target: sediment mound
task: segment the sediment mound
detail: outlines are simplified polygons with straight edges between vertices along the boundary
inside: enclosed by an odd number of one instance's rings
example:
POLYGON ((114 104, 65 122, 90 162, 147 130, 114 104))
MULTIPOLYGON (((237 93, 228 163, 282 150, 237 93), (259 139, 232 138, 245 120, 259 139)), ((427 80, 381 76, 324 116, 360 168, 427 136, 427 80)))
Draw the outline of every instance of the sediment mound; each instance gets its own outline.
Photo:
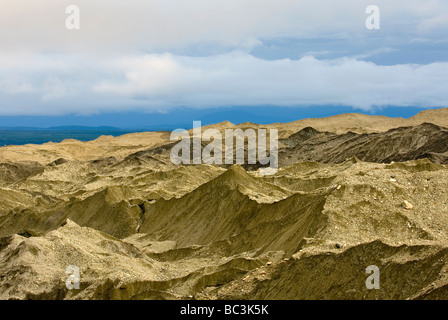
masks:
MULTIPOLYGON (((9 204, 3 207, 0 222, 2 237, 0 248, 0 294, 2 298, 37 299, 169 299, 189 298, 300 299, 304 298, 335 299, 444 298, 448 215, 447 200, 448 174, 446 167, 424 160, 390 164, 365 163, 355 158, 339 164, 304 162, 280 169, 274 176, 262 176, 248 172, 238 165, 226 170, 205 166, 213 174, 195 188, 178 197, 151 199, 145 198, 139 190, 121 186, 111 186, 86 197, 35 206, 33 196, 19 203, 20 192, 8 190, 2 193, 9 204), (372 293, 365 288, 365 267, 375 263, 380 268, 386 268, 382 282, 385 292, 372 293), (68 290, 65 286, 65 269, 69 264, 81 267, 81 290, 68 290), (426 276, 415 283, 410 280, 418 271, 426 276), (426 268, 435 260, 439 265, 426 274, 426 268), (348 271, 339 278, 336 269, 348 271), (398 275, 401 280, 393 283, 392 278, 398 275)), ((185 167, 171 171, 148 173, 149 181, 165 181, 166 186, 179 184, 179 177, 191 177, 188 173, 198 167, 185 167)))
MULTIPOLYGON (((114 137, 103 137, 91 142, 65 141, 59 144, 0 148, 0 299, 448 299, 448 171, 447 167, 448 131, 443 124, 445 111, 429 111, 410 119, 388 119, 373 132, 374 122, 369 116, 345 115, 319 122, 312 120, 283 125, 279 152, 281 168, 273 175, 261 175, 256 166, 173 165, 169 159, 171 143, 168 133, 143 133, 114 137), (376 265, 381 273, 381 287, 377 290, 366 289, 366 267, 376 265), (68 290, 65 284, 66 268, 71 265, 80 268, 80 289, 68 290), (358 120, 360 124, 371 123, 364 131, 360 126, 349 132, 358 120), (335 119, 345 119, 340 130, 336 128, 335 119), (439 117, 438 122, 426 123, 432 117, 439 117), (325 122, 330 130, 321 129, 325 122)), ((222 123, 218 128, 270 127, 248 123, 237 125, 222 123)))
POLYGON ((427 158, 436 163, 448 164, 448 130, 433 124, 425 123, 414 127, 403 127, 390 130, 386 132, 367 134, 358 134, 351 132, 341 135, 328 132, 320 132, 312 128, 306 128, 292 135, 282 142, 290 146, 279 151, 279 162, 280 166, 292 164, 298 161, 313 161, 329 163, 340 163, 351 157, 356 157, 364 161, 372 162, 389 163, 393 161, 398 162, 427 158))
POLYGON ((39 163, 30 161, 28 162, 20 162, 10 163, 8 162, 4 163, 0 163, 0 183, 5 184, 9 184, 29 177, 35 174, 39 173, 43 171, 43 167, 39 163))
POLYGON ((410 245, 392 246, 379 241, 375 241, 350 248, 341 253, 335 251, 325 252, 308 252, 304 250, 292 258, 284 260, 272 266, 266 266, 251 271, 245 276, 217 288, 213 288, 200 294, 198 298, 203 299, 244 299, 303 300, 346 299, 373 300, 384 299, 389 300, 398 299, 448 299, 447 281, 448 277, 448 247, 433 245, 410 245), (380 290, 367 290, 365 284, 367 275, 365 270, 367 266, 377 266, 381 272, 380 290))

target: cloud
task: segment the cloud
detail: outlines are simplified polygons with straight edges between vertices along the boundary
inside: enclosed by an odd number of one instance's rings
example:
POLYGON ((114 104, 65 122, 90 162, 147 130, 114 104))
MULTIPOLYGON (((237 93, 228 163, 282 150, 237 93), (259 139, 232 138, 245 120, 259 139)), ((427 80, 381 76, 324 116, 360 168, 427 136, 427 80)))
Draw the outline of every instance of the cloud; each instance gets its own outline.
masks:
MULTIPOLYGON (((172 0, 168 1, 156 0, 135 0, 125 3, 121 0, 76 0, 81 12, 81 29, 77 31, 69 31, 65 29, 66 7, 74 2, 70 0, 42 0, 36 1, 16 0, 2 2, 0 6, 0 39, 4 50, 13 50, 91 52, 150 50, 181 50, 186 47, 208 44, 213 46, 225 48, 239 48, 261 40, 282 37, 307 38, 321 37, 327 35, 344 35, 344 37, 355 37, 365 34, 365 8, 372 3, 368 0, 300 0, 172 0)), ((428 36, 448 31, 446 23, 446 14, 448 10, 448 2, 440 0, 376 0, 375 4, 381 9, 382 27, 389 37, 397 37, 409 34, 428 36)))
POLYGON ((423 33, 426 33, 431 31, 435 29, 441 29, 445 30, 448 29, 448 13, 445 13, 425 19, 423 19, 419 24, 419 31, 423 33))
POLYGON ((446 106, 448 100, 443 85, 447 83, 447 65, 441 57, 443 43, 433 50, 434 54, 422 64, 403 63, 391 66, 383 57, 394 54, 394 61, 415 61, 416 53, 412 54, 412 38, 433 45, 446 38, 448 2, 439 0, 378 0, 374 3, 381 9, 381 30, 365 30, 365 8, 372 3, 368 0, 213 0, 135 0, 128 2, 117 0, 76 0, 81 12, 81 30, 70 31, 65 28, 66 7, 74 2, 70 0, 14 0, 0 3, 0 115, 23 115, 80 113, 85 114, 128 109, 136 110, 163 111, 182 106, 202 108, 235 105, 255 106, 260 105, 298 106, 305 105, 346 105, 364 109, 385 105, 408 106, 446 106), (367 62, 378 55, 387 66, 367 62))
POLYGON ((213 107, 229 105, 278 105, 285 106, 308 105, 346 105, 366 109, 376 106, 394 105, 399 106, 440 106, 448 104, 448 95, 444 87, 448 80, 448 63, 437 63, 426 65, 408 65, 382 66, 359 60, 347 58, 332 60, 318 60, 311 56, 304 57, 298 60, 287 59, 271 61, 256 58, 247 53, 236 52, 212 57, 182 57, 170 55, 147 55, 126 59, 120 63, 123 70, 123 79, 116 81, 105 81, 94 87, 95 91, 132 99, 147 101, 150 107, 154 101, 157 105, 167 107, 184 106, 213 107))
MULTIPOLYGON (((15 73, 15 79, 38 79, 31 83, 16 81, 0 87, 0 99, 7 102, 0 105, 0 114, 21 114, 25 112, 35 114, 90 113, 114 110, 139 109, 149 111, 169 110, 181 106, 204 108, 238 105, 254 106, 261 105, 286 106, 317 105, 346 105, 361 109, 367 109, 377 106, 418 106, 427 107, 448 105, 448 93, 445 88, 448 81, 448 63, 435 63, 424 65, 411 64, 384 66, 352 58, 321 60, 308 56, 298 59, 264 60, 253 56, 246 52, 233 52, 214 56, 192 57, 168 54, 156 54, 136 55, 105 60, 100 63, 95 59, 71 57, 77 71, 72 73, 71 63, 64 67, 58 59, 45 59, 39 56, 31 57, 22 68, 22 74, 17 74, 17 69, 0 68, 0 84, 8 82, 8 77, 15 73), (53 61, 55 68, 49 60, 53 61)), ((4 65, 0 55, 0 65, 4 65)))

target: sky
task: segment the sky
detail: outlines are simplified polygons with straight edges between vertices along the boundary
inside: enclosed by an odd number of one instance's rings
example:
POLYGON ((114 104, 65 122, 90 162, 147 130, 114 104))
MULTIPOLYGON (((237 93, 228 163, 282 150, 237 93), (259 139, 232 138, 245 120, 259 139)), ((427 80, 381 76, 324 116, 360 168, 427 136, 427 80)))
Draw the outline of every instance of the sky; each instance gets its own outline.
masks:
POLYGON ((66 8, 76 2, 63 0, 17 0, 0 2, 0 126, 27 124, 32 121, 36 127, 52 122, 77 124, 97 121, 104 125, 118 124, 127 127, 144 118, 179 121, 193 116, 222 115, 214 118, 225 120, 235 114, 246 114, 249 119, 262 112, 266 121, 279 119, 281 114, 296 117, 343 112, 388 113, 407 115, 412 110, 448 106, 448 1, 438 0, 226 0, 78 0, 80 29, 68 30, 66 8), (380 13, 380 29, 366 29, 366 7, 376 4, 380 13))

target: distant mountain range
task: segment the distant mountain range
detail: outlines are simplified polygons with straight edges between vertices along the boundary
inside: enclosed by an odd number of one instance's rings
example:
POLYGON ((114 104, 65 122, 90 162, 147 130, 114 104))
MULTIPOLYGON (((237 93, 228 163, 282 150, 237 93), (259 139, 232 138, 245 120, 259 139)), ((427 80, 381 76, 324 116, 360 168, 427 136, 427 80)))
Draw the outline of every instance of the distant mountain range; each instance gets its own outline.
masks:
POLYGON ((41 144, 49 142, 60 142, 66 139, 75 139, 81 141, 88 141, 93 140, 103 135, 114 136, 119 136, 128 133, 142 131, 140 130, 126 130, 114 127, 104 126, 97 127, 79 126, 57 126, 46 128, 30 127, 0 127, 0 146, 13 145, 36 144, 41 144))
MULTIPOLYGON (((448 108, 443 108, 425 110, 409 118, 397 117, 374 116, 356 113, 346 113, 324 118, 320 117, 298 120, 301 117, 289 119, 296 121, 289 122, 273 123, 274 117, 264 123, 270 123, 257 125, 252 121, 243 123, 239 120, 250 118, 250 114, 244 111, 237 113, 229 111, 218 112, 200 117, 198 113, 190 115, 188 119, 183 119, 183 125, 178 118, 172 118, 172 124, 179 120, 178 124, 167 125, 159 124, 148 125, 149 129, 142 127, 126 127, 127 121, 123 120, 123 127, 103 125, 99 126, 81 125, 66 125, 42 127, 28 126, 13 126, 14 122, 0 122, 11 124, 11 126, 0 126, 0 146, 9 145, 38 144, 49 142, 60 142, 66 139, 74 139, 82 141, 94 140, 103 135, 110 136, 119 136, 129 133, 163 131, 171 131, 177 128, 191 129, 194 120, 201 120, 204 127, 211 124, 214 119, 227 120, 220 123, 214 123, 213 127, 219 126, 233 128, 244 128, 248 126, 257 126, 280 130, 280 138, 287 139, 290 135, 307 127, 311 127, 322 132, 330 131, 335 133, 342 134, 351 131, 359 133, 382 132, 398 127, 415 126, 427 122, 446 128, 448 119, 448 108)), ((153 123, 157 119, 152 119, 153 123)))
POLYGON ((0 130, 23 131, 128 131, 126 130, 115 127, 109 126, 100 126, 96 127, 86 126, 55 126, 46 128, 36 127, 20 126, 10 127, 4 126, 0 126, 0 130))
MULTIPOLYGON (((0 116, 0 130, 39 130, 43 128, 62 130, 71 130, 86 127, 93 127, 97 130, 104 130, 109 127, 114 130, 137 131, 143 130, 147 131, 162 130, 171 131, 177 128, 191 128, 194 120, 202 121, 203 125, 213 124, 225 121, 229 121, 235 124, 250 122, 261 124, 268 124, 282 122, 289 122, 302 119, 327 117, 357 111, 350 107, 336 106, 283 107, 263 106, 252 107, 238 106, 230 106, 217 109, 180 108, 169 110, 165 113, 148 113, 135 111, 112 113, 105 113, 90 115, 78 115, 72 114, 61 116, 0 116)), ((409 118, 426 109, 425 108, 409 107, 386 107, 362 112, 371 115, 380 115, 384 116, 409 118)))

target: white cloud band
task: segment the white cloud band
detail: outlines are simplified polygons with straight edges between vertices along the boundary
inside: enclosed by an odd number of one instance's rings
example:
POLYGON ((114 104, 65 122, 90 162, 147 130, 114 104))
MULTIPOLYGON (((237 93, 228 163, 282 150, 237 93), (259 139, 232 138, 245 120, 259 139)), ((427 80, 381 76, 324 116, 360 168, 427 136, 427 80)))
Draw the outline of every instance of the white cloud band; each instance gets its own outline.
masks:
POLYGON ((72 57, 72 63, 64 63, 53 57, 29 56, 20 68, 7 66, 17 64, 13 59, 8 64, 0 57, 0 114, 55 114, 75 112, 88 113, 109 110, 137 109, 152 110, 168 109, 183 106, 203 108, 236 105, 255 106, 259 105, 288 106, 313 105, 345 105, 365 109, 375 106, 448 106, 448 92, 445 87, 448 82, 448 63, 434 63, 426 65, 403 65, 385 66, 351 58, 344 58, 332 60, 318 60, 311 56, 299 59, 263 60, 242 51, 208 57, 190 57, 167 54, 157 55, 139 55, 102 61, 72 57))

